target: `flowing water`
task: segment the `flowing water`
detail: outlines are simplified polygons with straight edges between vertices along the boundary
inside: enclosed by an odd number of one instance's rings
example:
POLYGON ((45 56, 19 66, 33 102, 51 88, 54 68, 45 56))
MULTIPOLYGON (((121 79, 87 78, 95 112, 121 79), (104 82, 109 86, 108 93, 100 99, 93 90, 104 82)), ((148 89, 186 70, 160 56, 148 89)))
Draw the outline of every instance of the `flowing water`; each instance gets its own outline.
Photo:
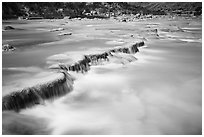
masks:
MULTIPOLYGON (((122 58, 112 59, 108 62, 101 62, 97 65, 93 65, 89 71, 85 74, 70 72, 75 78, 72 92, 54 100, 46 100, 44 104, 36 105, 30 108, 23 109, 19 112, 7 111, 3 111, 2 118, 2 122, 3 134, 66 134, 70 135, 77 134, 83 135, 92 134, 113 135, 138 134, 202 134, 202 47, 202 24, 201 19, 193 18, 188 19, 180 17, 174 19, 165 17, 165 18, 134 22, 123 23, 111 20, 91 21, 79 21, 71 22, 64 26, 68 31, 72 30, 73 35, 60 38, 48 43, 36 44, 29 46, 18 46, 17 50, 9 53, 3 53, 3 95, 17 87, 22 87, 36 81, 40 82, 40 78, 41 74, 47 73, 49 66, 59 62, 64 63, 69 63, 74 61, 82 55, 92 53, 100 53, 100 52, 116 46, 124 46, 130 42, 135 41, 142 40, 146 43, 144 47, 139 48, 140 52, 133 55, 120 55, 122 58), (124 59, 125 57, 133 60, 131 63, 124 59), (157 28, 158 36, 153 30, 157 28)), ((59 27, 63 20, 57 20, 53 23, 46 20, 37 22, 36 27, 28 29, 35 29, 40 28, 49 29, 55 27, 59 27), (45 26, 49 23, 50 27, 45 26)), ((8 36, 8 32, 3 32, 3 43, 8 36)), ((57 36, 57 32, 48 34, 57 36)), ((18 27, 26 26, 16 23, 18 27)), ((46 37, 51 40, 53 36, 46 37)), ((44 33, 49 33, 43 29, 44 33)), ((29 27, 29 22, 26 27, 29 27)))

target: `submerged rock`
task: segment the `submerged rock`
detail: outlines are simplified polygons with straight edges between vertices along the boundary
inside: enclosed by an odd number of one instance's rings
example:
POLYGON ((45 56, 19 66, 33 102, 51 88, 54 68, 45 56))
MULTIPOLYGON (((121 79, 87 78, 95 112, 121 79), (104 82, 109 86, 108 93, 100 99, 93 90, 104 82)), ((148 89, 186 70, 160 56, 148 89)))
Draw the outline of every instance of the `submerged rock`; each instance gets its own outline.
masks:
POLYGON ((63 28, 58 28, 50 30, 50 32, 61 31, 65 29, 63 28))
POLYGON ((59 36, 63 36, 68 35, 72 35, 72 32, 69 32, 65 33, 61 33, 57 35, 59 36))
POLYGON ((161 31, 166 32, 184 32, 183 29, 179 28, 181 27, 178 27, 174 28, 162 28, 161 31))

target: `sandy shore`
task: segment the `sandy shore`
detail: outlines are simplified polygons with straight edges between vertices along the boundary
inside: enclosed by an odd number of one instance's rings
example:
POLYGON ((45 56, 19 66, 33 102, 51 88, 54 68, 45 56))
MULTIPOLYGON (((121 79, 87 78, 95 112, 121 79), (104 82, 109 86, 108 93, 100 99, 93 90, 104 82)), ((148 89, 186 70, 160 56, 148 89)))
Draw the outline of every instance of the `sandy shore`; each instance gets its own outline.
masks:
POLYGON ((14 30, 2 31, 3 43, 10 44, 17 48, 15 51, 2 53, 3 80, 3 93, 12 88, 25 86, 23 81, 27 81, 48 71, 48 67, 59 62, 69 64, 73 62, 85 54, 90 53, 99 53, 113 47, 120 46, 124 46, 132 42, 141 41, 145 41, 145 47, 139 48, 140 52, 133 56, 138 59, 130 63, 116 59, 106 63, 102 63, 97 66, 92 66, 90 71, 85 74, 81 74, 71 73, 76 79, 73 92, 53 102, 48 102, 44 105, 39 105, 35 107, 21 111, 20 113, 8 112, 3 112, 3 134, 26 134, 23 130, 25 126, 29 134, 138 134, 201 134, 202 128, 202 47, 202 24, 201 19, 193 18, 176 17, 176 18, 161 17, 149 20, 139 20, 135 22, 119 22, 113 19, 105 20, 47 20, 25 21, 17 21, 3 22, 3 26, 10 25, 19 29, 14 30), (32 124, 28 124, 32 119, 43 120, 32 124), (58 35, 61 34, 71 33, 71 35, 58 35), (22 117, 18 120, 14 117, 22 117), (44 126, 39 126, 42 122, 44 126))

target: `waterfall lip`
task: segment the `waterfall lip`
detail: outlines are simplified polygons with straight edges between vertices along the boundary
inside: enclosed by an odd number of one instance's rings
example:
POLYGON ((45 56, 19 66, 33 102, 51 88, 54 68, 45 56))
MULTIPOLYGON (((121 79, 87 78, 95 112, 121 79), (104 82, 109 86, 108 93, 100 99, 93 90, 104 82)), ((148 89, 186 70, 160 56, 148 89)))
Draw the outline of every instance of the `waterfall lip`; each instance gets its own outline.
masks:
MULTIPOLYGON (((57 81, 61 79, 65 79, 65 77, 63 73, 49 73, 49 74, 48 76, 46 72, 46 78, 44 74, 41 76, 35 76, 35 78, 31 80, 34 80, 30 82, 30 81, 28 78, 29 84, 25 84, 27 85, 24 87, 19 86, 15 88, 15 91, 17 91, 27 88, 29 88, 45 84, 50 83, 54 82, 52 81, 57 81)), ((24 79, 23 82, 25 81, 24 79)), ((10 93, 12 93, 11 91, 10 93)))
POLYGON ((135 58, 134 59, 129 57, 121 56, 117 56, 112 53, 120 53, 133 54, 139 52, 139 50, 138 48, 143 46, 145 45, 144 41, 140 41, 135 43, 134 41, 130 41, 124 46, 117 46, 113 48, 111 48, 106 51, 101 52, 97 54, 98 53, 92 54, 91 54, 80 56, 83 58, 76 61, 72 64, 60 63, 54 64, 48 67, 51 69, 54 69, 68 71, 74 71, 83 73, 87 72, 90 68, 90 66, 99 63, 97 62, 102 60, 105 61, 109 61, 109 56, 114 57, 121 59, 127 60, 128 62, 132 62, 132 59, 134 60, 138 60, 135 58))
POLYGON ((62 72, 62 71, 59 73, 63 74, 56 79, 48 81, 47 82, 43 81, 44 83, 37 84, 32 86, 23 88, 10 93, 2 97, 2 107, 3 111, 6 110, 14 110, 18 112, 22 109, 29 107, 31 107, 37 104, 40 104, 44 102, 44 100, 47 100, 62 96, 63 95, 68 93, 73 90, 73 82, 71 77, 70 79, 71 74, 70 76, 67 72, 65 73, 62 72))
POLYGON ((128 46, 118 46, 107 51, 103 51, 102 53, 85 55, 81 56, 84 57, 80 60, 71 65, 69 65, 62 63, 55 64, 49 67, 49 69, 53 70, 53 69, 58 71, 52 75, 50 75, 46 78, 51 78, 49 79, 44 78, 44 82, 42 79, 40 83, 39 83, 32 86, 25 87, 10 93, 10 94, 3 96, 2 103, 3 107, 3 110, 14 110, 18 112, 21 109, 29 107, 34 105, 39 104, 45 100, 45 99, 49 99, 61 96, 73 90, 74 78, 74 77, 67 72, 71 71, 75 71, 77 72, 81 71, 82 73, 86 72, 90 70, 90 66, 99 61, 97 60, 109 61, 109 56, 116 57, 123 60, 124 59, 128 61, 128 62, 132 62, 131 61, 130 57, 125 56, 124 57, 122 53, 127 54, 133 54, 139 52, 138 48, 145 45, 143 40, 142 42, 134 42, 128 43, 128 46), (121 53, 121 55, 117 55, 114 53, 121 53), (55 74, 55 77, 53 78, 54 74, 55 74))

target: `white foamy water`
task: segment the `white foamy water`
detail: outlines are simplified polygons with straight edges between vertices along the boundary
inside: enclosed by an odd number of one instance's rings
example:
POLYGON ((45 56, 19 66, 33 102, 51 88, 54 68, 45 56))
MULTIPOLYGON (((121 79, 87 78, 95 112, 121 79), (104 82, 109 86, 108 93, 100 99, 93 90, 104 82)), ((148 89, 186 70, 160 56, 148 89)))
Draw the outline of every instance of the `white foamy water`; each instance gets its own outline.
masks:
MULTIPOLYGON (((140 50, 140 53, 135 55, 139 60, 129 64, 123 65, 119 63, 110 62, 101 66, 92 67, 90 71, 85 75, 78 75, 74 85, 74 89, 73 92, 54 102, 49 102, 44 106, 39 106, 35 108, 23 111, 22 114, 37 116, 39 118, 46 119, 48 127, 52 132, 50 134, 132 134, 200 134, 201 128, 201 95, 201 79, 200 72, 195 72, 202 68, 194 62, 194 66, 188 66, 188 60, 181 58, 190 50, 184 50, 183 48, 175 50, 171 49, 166 50, 160 47, 164 44, 158 44, 160 45, 158 50, 146 49, 140 50), (181 49, 180 53, 176 51, 181 49)), ((192 56, 192 61, 198 57, 196 56, 192 56)), ((166 45, 169 49, 170 47, 166 45)))
POLYGON ((202 40, 200 39, 180 39, 181 41, 192 42, 198 42, 202 43, 202 40))
MULTIPOLYGON (((71 73, 75 78, 73 91, 66 95, 53 101, 45 101, 45 104, 22 110, 18 113, 12 112, 3 112, 3 128, 4 132, 18 133, 26 134, 24 130, 31 134, 52 134, 59 135, 63 134, 74 135, 90 135, 94 134, 101 135, 126 135, 130 134, 134 135, 143 134, 201 134, 202 130, 202 88, 201 84, 202 78, 201 74, 202 62, 202 47, 201 43, 185 42, 181 42, 178 38, 173 41, 165 37, 163 40, 152 38, 144 34, 140 34, 149 40, 145 43, 149 47, 139 48, 140 52, 133 55, 128 55, 121 53, 116 53, 114 57, 110 58, 110 62, 100 62, 95 66, 91 66, 89 73, 81 74, 71 73)), ((86 46, 83 42, 72 46, 76 49, 63 51, 46 56, 45 61, 50 65, 63 61, 68 63, 72 63, 82 58, 84 54, 96 54, 113 47, 97 47, 98 40, 93 41, 88 41, 86 46), (89 43, 94 42, 97 48, 88 47, 86 51, 77 51, 77 46, 85 48, 89 43)), ((56 77, 48 73, 42 73, 34 75, 30 74, 18 74, 10 76, 8 80, 13 78, 16 87, 20 82, 20 87, 25 83, 45 81, 47 76, 51 79, 56 77), (33 77, 36 80, 30 81, 33 77), (19 82, 15 81, 19 78, 19 82)), ((135 28, 140 28, 144 27, 144 22, 134 22, 135 28)), ((114 24, 115 26, 123 29, 130 26, 114 24)), ((179 32, 179 36, 185 35, 186 32, 179 32)), ((90 28, 94 26, 90 23, 90 28)), ((24 68, 19 69, 24 70, 24 68)))
POLYGON ((115 45, 120 45, 126 42, 122 41, 123 40, 116 40, 114 41, 110 41, 106 42, 106 44, 115 45))
POLYGON ((64 60, 69 58, 67 55, 63 54, 55 54, 57 55, 53 55, 47 58, 49 60, 64 60))
POLYGON ((3 70, 10 71, 16 71, 29 72, 38 72, 42 71, 42 69, 34 66, 30 66, 32 67, 14 67, 2 68, 3 70))
POLYGON ((185 27, 181 29, 188 30, 200 30, 202 28, 195 28, 189 27, 185 27))

